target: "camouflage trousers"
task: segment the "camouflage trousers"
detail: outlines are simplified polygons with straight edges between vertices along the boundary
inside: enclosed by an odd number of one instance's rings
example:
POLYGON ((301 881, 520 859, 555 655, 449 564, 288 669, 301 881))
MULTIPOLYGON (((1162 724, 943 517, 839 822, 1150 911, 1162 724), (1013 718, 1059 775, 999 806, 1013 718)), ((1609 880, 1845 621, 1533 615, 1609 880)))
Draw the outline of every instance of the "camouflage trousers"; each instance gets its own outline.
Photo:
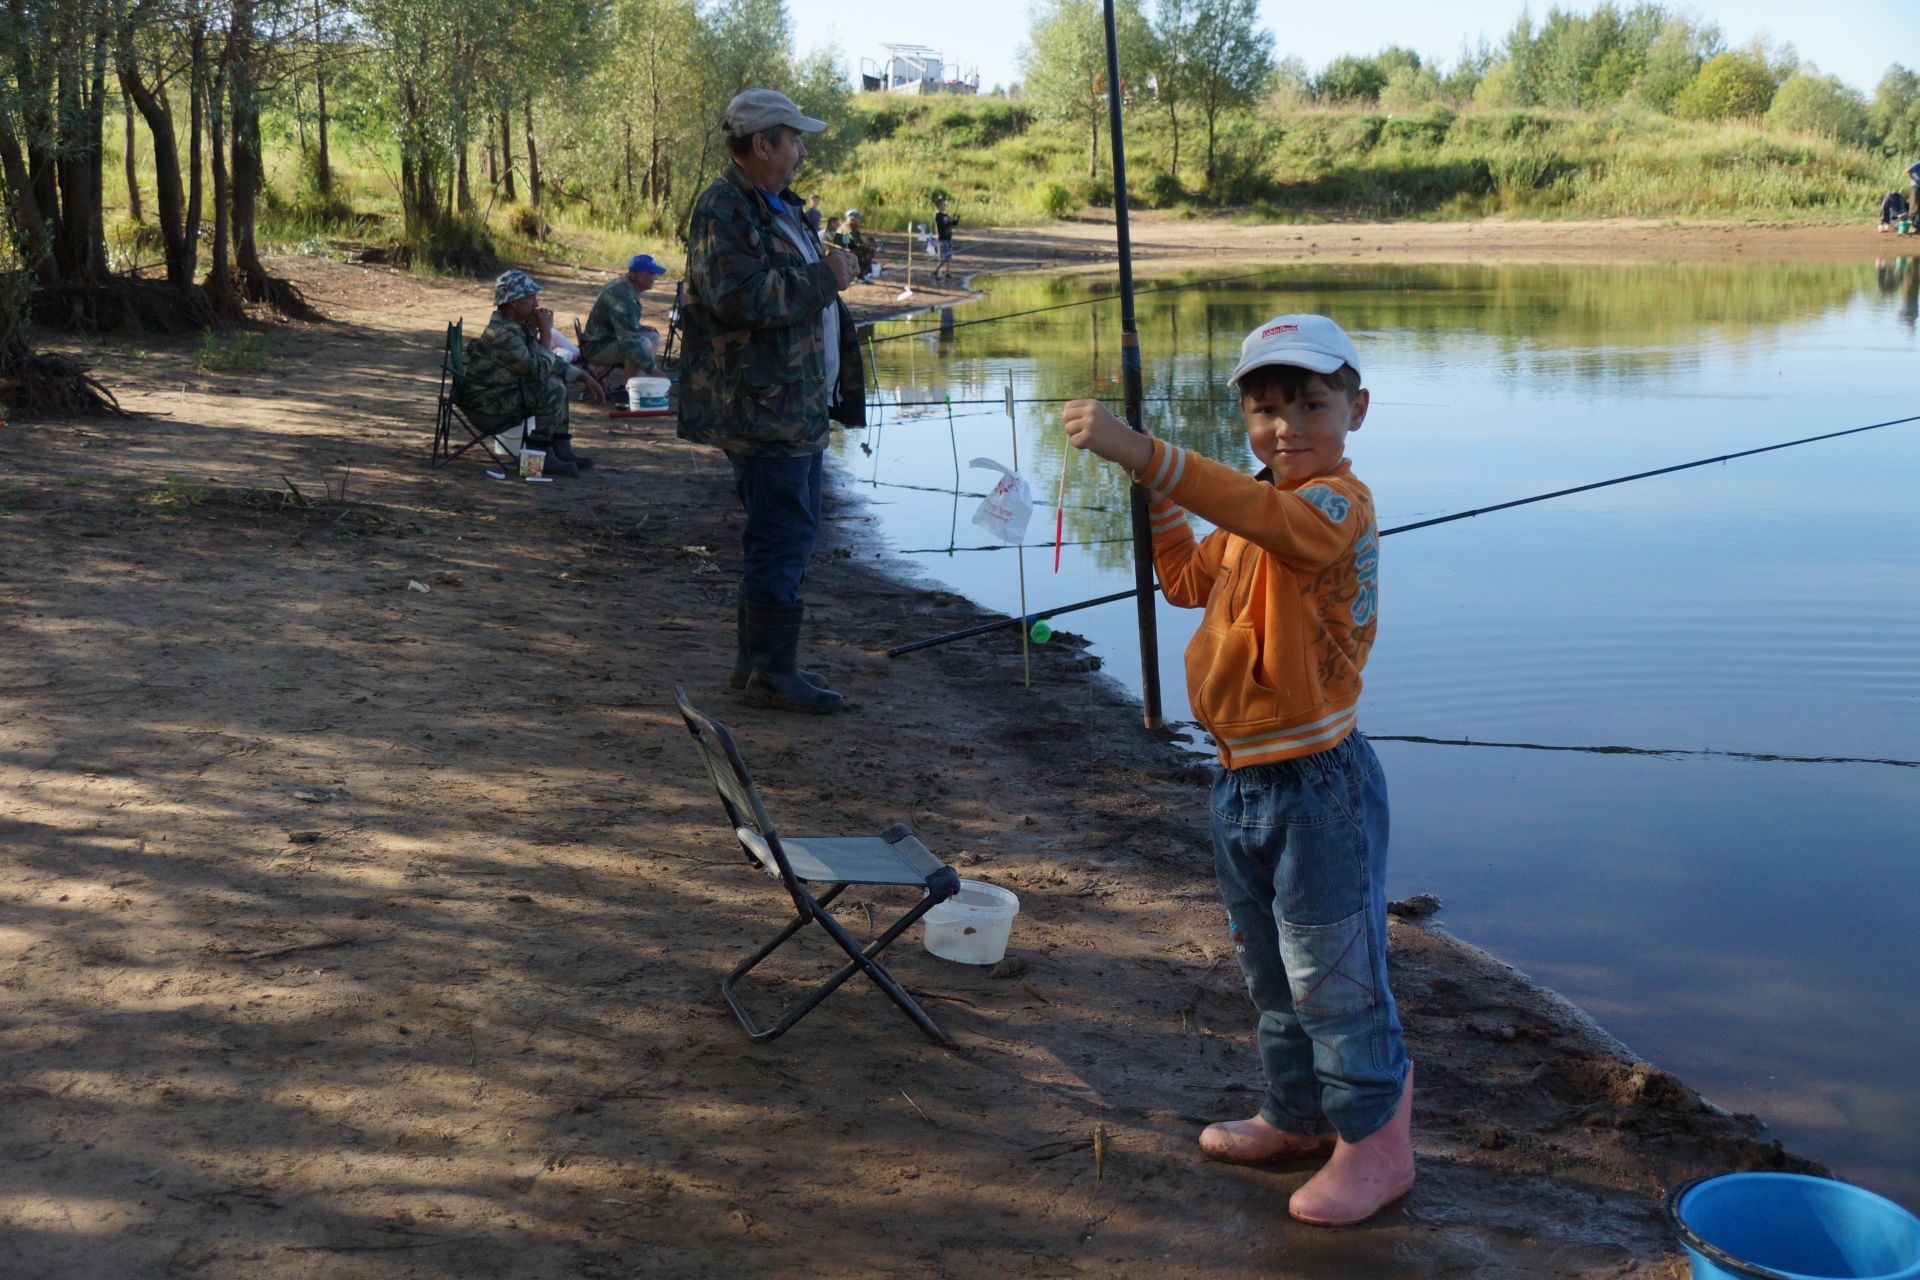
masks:
POLYGON ((466 389, 460 400, 461 407, 482 431, 508 431, 520 423, 527 414, 530 400, 535 423, 526 443, 542 448, 553 439, 570 437, 569 389, 565 380, 557 371, 542 379, 538 394, 530 397, 520 383, 466 389))
POLYGON ((660 340, 658 332, 650 327, 642 330, 639 346, 645 358, 639 361, 630 361, 627 353, 618 340, 607 342, 589 351, 583 351, 580 361, 581 366, 592 369, 609 368, 635 362, 644 370, 654 369, 660 340))

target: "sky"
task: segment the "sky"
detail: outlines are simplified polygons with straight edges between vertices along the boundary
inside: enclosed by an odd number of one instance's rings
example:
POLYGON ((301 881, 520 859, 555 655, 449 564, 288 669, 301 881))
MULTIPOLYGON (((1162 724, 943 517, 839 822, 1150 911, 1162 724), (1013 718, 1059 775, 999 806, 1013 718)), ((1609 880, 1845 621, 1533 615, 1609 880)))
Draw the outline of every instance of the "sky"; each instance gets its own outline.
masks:
MULTIPOLYGON (((1030 0, 968 0, 894 8, 889 4, 841 0, 788 0, 798 50, 805 52, 826 44, 837 47, 850 73, 858 74, 862 58, 883 59, 882 43, 930 45, 964 67, 978 66, 983 88, 1018 80, 1017 52, 1028 31, 1030 0)), ((1775 43, 1791 43, 1804 60, 1868 93, 1893 61, 1920 71, 1920 3, 1910 0, 1708 0, 1665 6, 1718 24, 1731 47, 1764 33, 1775 43)), ((1390 43, 1410 47, 1429 60, 1455 61, 1464 41, 1474 45, 1482 37, 1497 45, 1522 12, 1524 0, 1373 0, 1359 10, 1336 4, 1259 0, 1263 21, 1276 35, 1276 57, 1298 56, 1314 71, 1342 54, 1366 54, 1390 43)), ((1588 13, 1594 0, 1570 0, 1559 7, 1588 13)), ((1537 19, 1554 6, 1549 0, 1530 6, 1537 19)))

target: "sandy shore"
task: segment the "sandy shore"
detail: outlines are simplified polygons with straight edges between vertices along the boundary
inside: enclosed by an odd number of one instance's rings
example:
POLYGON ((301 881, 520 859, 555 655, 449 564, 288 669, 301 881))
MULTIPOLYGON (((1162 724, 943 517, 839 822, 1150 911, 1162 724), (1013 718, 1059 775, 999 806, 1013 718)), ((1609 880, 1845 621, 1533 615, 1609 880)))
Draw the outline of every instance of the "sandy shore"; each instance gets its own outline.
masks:
MULTIPOLYGON (((921 587, 874 545, 859 507, 836 498, 812 581, 812 657, 857 704, 849 715, 818 720, 746 709, 727 692, 738 515, 722 457, 675 440, 670 422, 617 423, 580 409, 578 439, 601 459, 592 475, 544 487, 489 481, 476 461, 425 467, 443 325, 485 321, 485 287, 309 259, 281 260, 329 319, 263 328, 267 367, 233 374, 198 369, 194 340, 118 339, 86 349, 137 417, 0 431, 0 852, 7 864, 0 942, 8 1103, 0 1128, 10 1266, 21 1274, 279 1277, 762 1275, 1597 1276, 1682 1274, 1658 1211, 1665 1189, 1697 1173, 1798 1162, 1661 1071, 1635 1062, 1576 1012, 1427 920, 1395 920, 1392 964, 1420 1077, 1417 1189, 1367 1230, 1328 1234, 1288 1222, 1283 1199, 1310 1168, 1239 1169, 1200 1161, 1192 1137, 1206 1120, 1250 1112, 1259 1086, 1248 1011, 1214 901, 1197 770, 1087 669, 1073 638, 1040 650, 1033 691, 1018 687, 1018 649, 992 637, 890 661, 884 647, 977 618, 967 602, 921 587), (888 956, 961 1047, 940 1050, 858 979, 780 1041, 751 1046, 719 998, 719 978, 781 921, 778 887, 742 862, 669 702, 674 682, 733 727, 779 821, 792 830, 870 832, 904 819, 963 873, 1012 888, 1023 900, 1008 978, 932 959, 909 933, 888 956)), ((1142 256, 1284 256, 1280 237, 1362 234, 1360 254, 1431 232, 1422 253, 1474 253, 1505 236, 1522 256, 1620 252, 1567 240, 1567 227, 1214 228, 1144 222, 1142 256)), ((1099 253, 1098 224, 978 237, 973 270, 1099 253)), ((753 996, 763 1012, 832 962, 813 945, 753 996)), ((1605 228, 1677 257, 1719 230, 1605 228)), ((588 309, 595 280, 540 269, 561 317, 588 309)), ((860 935, 904 904, 875 891, 842 912, 860 935)), ((1803 228, 1788 253, 1843 253, 1803 228)), ((898 283, 861 289, 857 302, 888 305, 898 283)))

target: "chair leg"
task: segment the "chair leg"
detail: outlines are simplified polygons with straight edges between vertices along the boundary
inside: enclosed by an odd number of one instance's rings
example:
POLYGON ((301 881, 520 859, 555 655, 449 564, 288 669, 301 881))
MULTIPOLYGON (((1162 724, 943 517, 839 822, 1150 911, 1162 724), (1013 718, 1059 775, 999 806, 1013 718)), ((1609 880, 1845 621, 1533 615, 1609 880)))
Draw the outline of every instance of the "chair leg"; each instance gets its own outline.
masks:
POLYGON ((848 886, 840 883, 815 900, 809 894, 806 914, 798 914, 777 936, 737 966, 721 985, 726 1002, 756 1044, 781 1036, 857 972, 863 972, 934 1042, 951 1049, 956 1044, 875 958, 936 903, 931 898, 922 901, 864 949, 826 909, 848 886), (737 995, 736 988, 742 978, 812 920, 816 920, 851 959, 772 1026, 762 1029, 754 1021, 737 995))

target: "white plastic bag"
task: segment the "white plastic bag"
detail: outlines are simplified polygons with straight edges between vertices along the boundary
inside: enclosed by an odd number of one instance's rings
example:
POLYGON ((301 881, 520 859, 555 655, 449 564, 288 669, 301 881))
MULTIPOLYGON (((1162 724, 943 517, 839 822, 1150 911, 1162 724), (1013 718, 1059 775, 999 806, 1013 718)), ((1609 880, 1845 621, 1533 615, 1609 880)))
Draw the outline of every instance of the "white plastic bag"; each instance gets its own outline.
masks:
POLYGON ((999 472, 1002 477, 991 492, 982 502, 971 522, 1008 545, 1023 543, 1032 513, 1032 495, 1027 480, 1017 473, 988 458, 980 457, 972 460, 970 466, 999 472))

